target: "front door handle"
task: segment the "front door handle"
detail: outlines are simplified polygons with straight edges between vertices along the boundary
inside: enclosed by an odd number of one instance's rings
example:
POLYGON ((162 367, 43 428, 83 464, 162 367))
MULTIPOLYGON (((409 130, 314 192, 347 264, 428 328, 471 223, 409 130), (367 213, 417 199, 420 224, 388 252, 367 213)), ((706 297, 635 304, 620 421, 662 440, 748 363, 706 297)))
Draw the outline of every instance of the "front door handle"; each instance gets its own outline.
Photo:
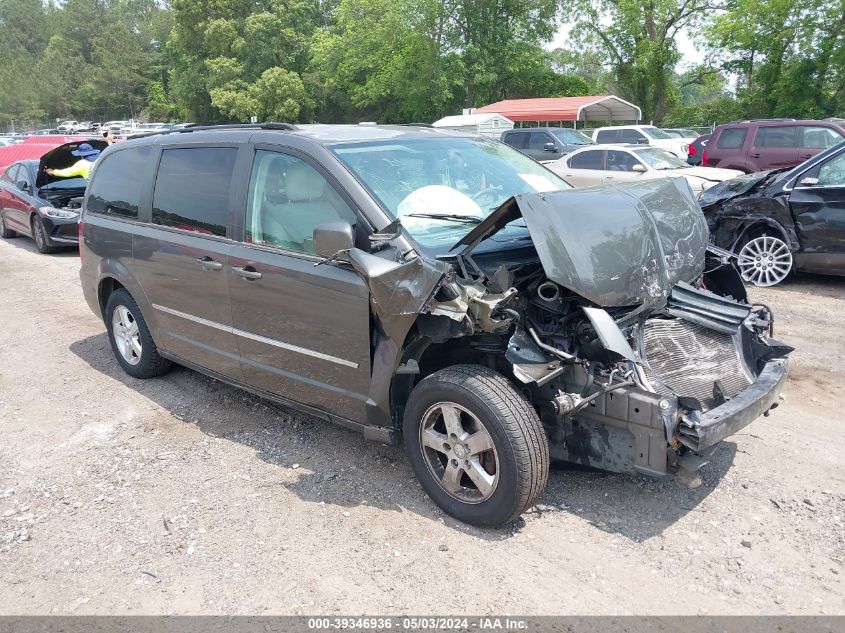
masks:
POLYGON ((813 157, 813 154, 806 154, 804 155, 800 155, 799 158, 802 159, 808 159, 813 157))
POLYGON ((218 262, 207 256, 195 260, 201 265, 204 270, 211 271, 218 271, 222 269, 223 265, 222 263, 218 262))
POLYGON ((232 267, 232 271, 236 274, 248 280, 256 280, 262 278, 262 274, 249 265, 244 267, 232 267))
POLYGON ((759 152, 757 153, 750 154, 751 157, 758 158, 762 155, 759 152))

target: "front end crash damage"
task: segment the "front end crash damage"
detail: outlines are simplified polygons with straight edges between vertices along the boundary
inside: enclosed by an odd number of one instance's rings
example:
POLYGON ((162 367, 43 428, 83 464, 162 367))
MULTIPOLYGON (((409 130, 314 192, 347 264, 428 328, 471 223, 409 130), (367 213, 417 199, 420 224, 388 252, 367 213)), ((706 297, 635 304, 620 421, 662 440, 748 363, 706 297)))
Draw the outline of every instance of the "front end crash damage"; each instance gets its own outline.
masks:
POLYGON ((786 377, 789 348, 771 337, 772 316, 767 307, 745 304, 740 284, 710 283, 707 225, 686 183, 669 178, 609 189, 589 189, 517 196, 507 201, 456 245, 457 253, 445 261, 433 260, 409 250, 394 262, 353 249, 349 260, 370 286, 375 326, 373 385, 387 378, 391 393, 374 394, 373 405, 388 397, 392 419, 401 421, 402 405, 418 376, 454 363, 482 363, 510 376, 541 414, 554 458, 617 472, 639 472, 655 475, 696 469, 706 462, 713 446, 774 407, 786 377), (507 253, 488 250, 476 253, 476 246, 518 218, 526 224, 533 244, 507 253), (741 289, 732 296, 723 296, 725 286, 741 289))
POLYGON ((799 241, 795 229, 795 224, 785 195, 764 195, 786 174, 787 170, 782 169, 751 174, 720 183, 702 193, 698 201, 706 218, 713 242, 717 246, 733 252, 739 245, 743 238, 753 229, 771 229, 776 235, 783 236, 792 251, 799 250, 799 241))

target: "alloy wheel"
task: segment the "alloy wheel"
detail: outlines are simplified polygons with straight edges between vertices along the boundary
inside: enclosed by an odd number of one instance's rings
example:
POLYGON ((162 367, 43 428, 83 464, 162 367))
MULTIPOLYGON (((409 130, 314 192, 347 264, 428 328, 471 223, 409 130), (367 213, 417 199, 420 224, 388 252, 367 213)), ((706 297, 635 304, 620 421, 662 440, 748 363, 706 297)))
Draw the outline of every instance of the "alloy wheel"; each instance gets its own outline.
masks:
POLYGON ((420 448, 425 462, 434 478, 447 493, 465 503, 481 503, 490 497, 496 489, 499 476, 499 465, 497 453, 490 434, 478 418, 466 409, 457 404, 449 402, 440 402, 431 406, 424 415, 420 427, 420 448))
POLYGON ((788 245, 780 238, 763 235, 748 241, 738 253, 738 263, 742 279, 756 286, 765 287, 773 286, 783 281, 792 269, 793 257, 788 245))
POLYGON ((43 228, 40 221, 36 218, 34 219, 32 224, 33 230, 33 237, 39 250, 43 250, 45 245, 45 237, 43 232, 43 228))
POLYGON ((122 305, 118 305, 113 312, 112 323, 112 331, 116 347, 122 358, 131 365, 136 365, 140 362, 142 353, 142 347, 138 323, 128 308, 122 305))

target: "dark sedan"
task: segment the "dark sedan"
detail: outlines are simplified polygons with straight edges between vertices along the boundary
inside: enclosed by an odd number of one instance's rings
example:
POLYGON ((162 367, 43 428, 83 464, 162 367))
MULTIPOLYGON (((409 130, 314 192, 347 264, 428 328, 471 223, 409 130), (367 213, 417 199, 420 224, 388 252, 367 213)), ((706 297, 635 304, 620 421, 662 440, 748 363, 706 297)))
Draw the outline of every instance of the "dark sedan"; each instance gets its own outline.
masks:
POLYGON ((702 165, 702 159, 703 153, 711 134, 705 134, 696 138, 688 147, 688 152, 687 163, 694 166, 702 165))
POLYGON ((699 200, 708 222, 714 243, 737 254, 739 268, 744 280, 758 286, 772 286, 782 282, 794 270, 833 275, 845 275, 845 141, 793 168, 755 173, 718 184, 703 192, 699 200))
MULTIPOLYGON (((0 177, 0 236, 7 239, 22 235, 33 238, 40 253, 51 253, 63 247, 75 247, 78 243, 78 228, 79 210, 87 183, 84 178, 61 178, 48 175, 47 168, 60 169, 68 166, 78 159, 72 152, 80 145, 77 141, 51 149, 39 159, 20 160, 10 165, 0 177)), ((106 146, 105 142, 95 140, 90 142, 100 150, 106 146)))

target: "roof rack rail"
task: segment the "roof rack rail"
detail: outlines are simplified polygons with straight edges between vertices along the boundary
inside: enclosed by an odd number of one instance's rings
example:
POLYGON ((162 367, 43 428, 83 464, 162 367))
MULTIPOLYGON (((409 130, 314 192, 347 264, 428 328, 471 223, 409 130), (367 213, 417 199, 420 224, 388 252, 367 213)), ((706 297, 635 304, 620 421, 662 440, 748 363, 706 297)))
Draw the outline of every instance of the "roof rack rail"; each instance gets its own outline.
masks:
POLYGON ((401 123, 395 125, 410 127, 419 127, 434 128, 433 124, 429 123, 415 122, 409 123, 401 123))
POLYGON ((281 122, 264 122, 266 123, 232 124, 208 125, 193 125, 182 128, 143 133, 129 136, 127 140, 131 139, 144 138, 149 136, 158 135, 189 133, 197 131, 239 129, 274 130, 286 130, 290 131, 298 129, 295 125, 281 122))
POLYGON ((730 124, 742 123, 761 122, 771 121, 778 122, 793 122, 797 120, 793 118, 759 118, 757 119, 747 119, 735 121, 730 122, 730 124))
POLYGON ((168 131, 169 132, 182 133, 195 131, 229 129, 258 129, 281 130, 297 130, 296 126, 292 124, 280 122, 266 122, 264 123, 232 124, 208 125, 195 125, 168 131))

